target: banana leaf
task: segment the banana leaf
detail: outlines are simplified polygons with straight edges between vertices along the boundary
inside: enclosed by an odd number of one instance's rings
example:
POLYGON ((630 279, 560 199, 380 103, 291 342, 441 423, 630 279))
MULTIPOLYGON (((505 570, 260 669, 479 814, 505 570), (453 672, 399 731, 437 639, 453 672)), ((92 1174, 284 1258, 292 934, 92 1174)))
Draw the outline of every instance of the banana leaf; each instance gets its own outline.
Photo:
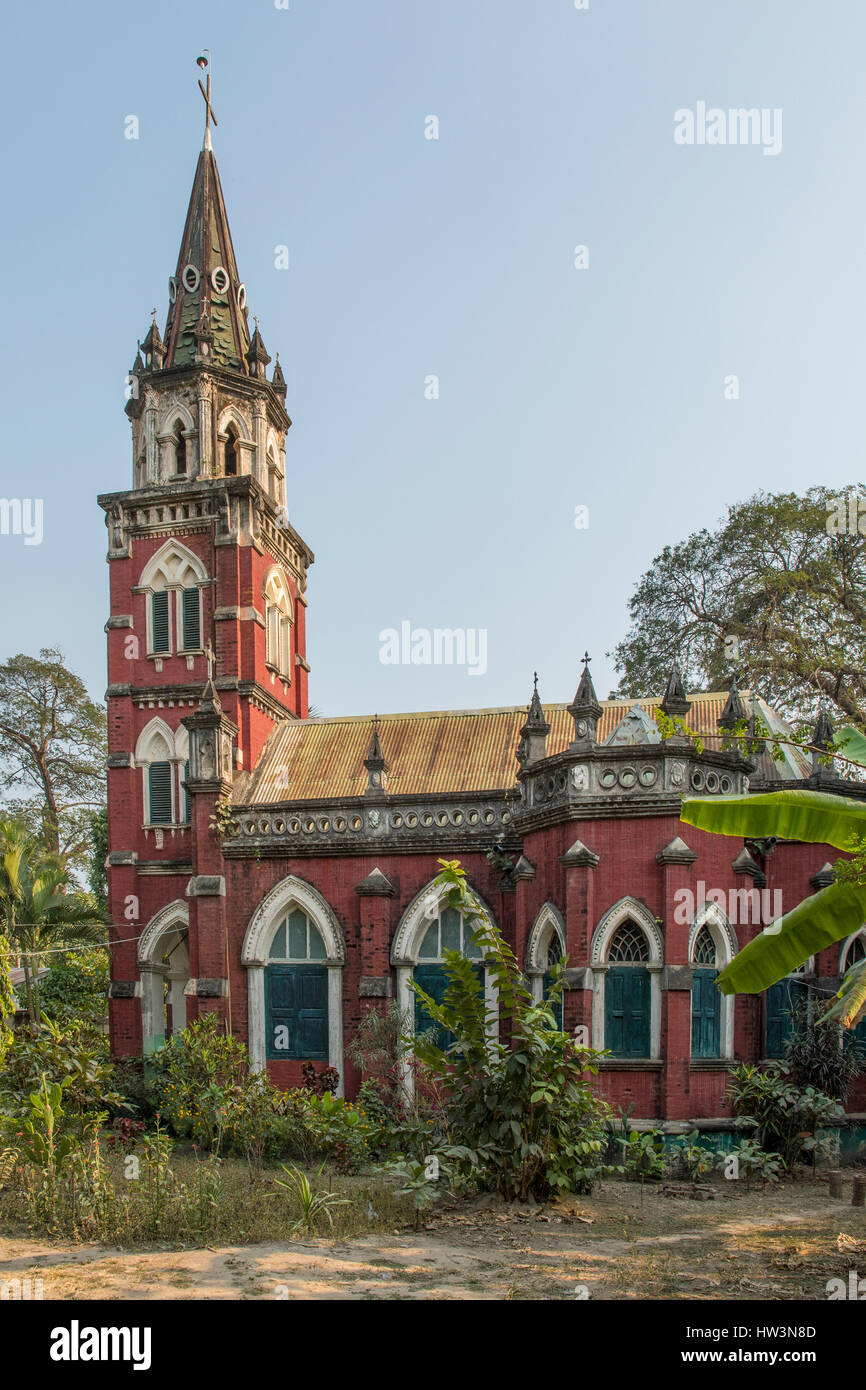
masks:
POLYGON ((859 962, 848 971, 836 996, 837 1002, 821 1017, 820 1022, 838 1021, 843 1027, 854 1028, 866 1012, 866 959, 859 962))
POLYGON ((859 930, 866 918, 866 888, 846 882, 832 884, 806 899, 774 923, 740 951, 734 959, 718 976, 717 986, 725 994, 757 994, 794 971, 812 955, 859 930))
POLYGON ((842 728, 835 733, 833 743, 837 751, 845 757, 861 765, 866 766, 866 736, 859 730, 850 725, 842 728))
POLYGON ((749 838, 767 837, 832 845, 838 849, 854 851, 860 838, 866 835, 866 805, 826 793, 807 790, 784 790, 765 794, 704 798, 687 798, 682 801, 681 820, 698 828, 725 835, 749 838))

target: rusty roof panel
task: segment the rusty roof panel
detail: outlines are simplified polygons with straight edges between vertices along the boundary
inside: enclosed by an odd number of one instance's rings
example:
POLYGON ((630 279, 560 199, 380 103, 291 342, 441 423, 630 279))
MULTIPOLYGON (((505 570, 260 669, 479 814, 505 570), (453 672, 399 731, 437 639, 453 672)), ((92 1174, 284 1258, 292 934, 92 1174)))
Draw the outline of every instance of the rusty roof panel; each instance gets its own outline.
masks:
MULTIPOLYGON (((521 706, 470 711, 417 712, 379 716, 379 737, 388 766, 387 789, 390 794, 415 796, 500 791, 514 786, 518 769, 515 754, 527 710, 521 706)), ((274 731, 254 770, 236 785, 235 799, 246 805, 361 796, 367 787, 367 775, 364 765, 374 728, 371 715, 287 721, 274 731)), ((725 692, 690 694, 692 705, 686 722, 712 747, 721 746, 716 724, 727 698, 725 692)), ((546 750, 551 756, 565 751, 572 739, 573 722, 565 704, 544 705, 544 715, 551 727, 546 750)), ((598 741, 603 742, 636 703, 651 713, 662 702, 658 699, 604 701, 598 741)), ((741 694, 750 709, 750 691, 741 694)), ((758 709, 765 718, 765 705, 758 709)))

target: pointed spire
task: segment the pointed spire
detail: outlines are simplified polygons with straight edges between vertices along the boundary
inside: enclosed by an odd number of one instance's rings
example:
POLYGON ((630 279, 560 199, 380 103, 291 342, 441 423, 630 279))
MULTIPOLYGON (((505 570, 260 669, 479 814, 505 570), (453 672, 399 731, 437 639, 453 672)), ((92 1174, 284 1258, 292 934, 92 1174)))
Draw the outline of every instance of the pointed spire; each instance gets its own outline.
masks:
POLYGON ((271 360, 259 332, 257 320, 249 348, 245 354, 250 376, 266 379, 266 366, 271 360))
POLYGON ((538 761, 546 756, 546 739, 551 727, 545 718, 544 712, 538 692, 538 678, 537 671, 534 675, 534 687, 525 722, 520 730, 520 740, 516 754, 517 759, 521 766, 538 761))
MULTIPOLYGON (((834 744, 834 736, 835 730, 824 701, 822 699, 811 740, 814 749, 832 750, 834 744)), ((829 763, 822 761, 821 752, 813 751, 811 757, 813 774, 823 781, 828 775, 833 778, 837 775, 835 762, 829 763)))
POLYGON ((382 797, 385 793, 388 765, 384 757, 379 736, 378 725, 378 714, 374 718, 372 735, 367 756, 364 761, 364 766, 368 774, 368 784, 365 792, 366 796, 382 797))
POLYGON ((161 370, 164 361, 166 349, 156 321, 156 308, 152 312, 152 322, 144 341, 139 346, 144 352, 144 360, 147 367, 153 370, 161 370))
POLYGON ((207 127, 205 145, 198 158, 175 274, 170 281, 170 304, 166 328, 166 368, 206 362, 247 374, 246 356, 251 343, 246 316, 246 290, 240 280, 217 167, 207 127))
POLYGON ((277 392, 285 399, 287 392, 287 384, 279 360, 279 353, 277 353, 271 383, 275 391, 277 392))
POLYGON ((687 715, 691 705, 686 696, 683 679, 678 667, 675 663, 670 670, 664 695, 660 706, 663 712, 670 717, 677 716, 683 718, 687 715))
POLYGON ((740 696, 737 683, 736 676, 732 676, 730 689, 722 713, 717 722, 719 728, 730 730, 738 723, 746 718, 747 713, 740 696))
POLYGON ((818 748, 827 749, 833 746, 834 734, 835 730, 824 701, 822 699, 812 737, 812 744, 818 748))
POLYGON ((598 727, 602 714, 602 709, 598 701, 591 675, 589 665, 590 659, 587 651, 582 659, 584 667, 573 702, 567 707, 574 721, 575 737, 569 749, 576 751, 584 751, 595 743, 598 727))

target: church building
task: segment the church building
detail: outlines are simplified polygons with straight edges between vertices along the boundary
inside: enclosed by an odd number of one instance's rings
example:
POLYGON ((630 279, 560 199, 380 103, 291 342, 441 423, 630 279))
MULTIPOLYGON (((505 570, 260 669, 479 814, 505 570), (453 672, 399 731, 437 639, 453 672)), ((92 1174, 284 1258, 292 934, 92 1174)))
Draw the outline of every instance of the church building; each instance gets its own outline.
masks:
MULTIPOLYGON (((461 916, 431 896, 439 858, 460 859, 486 913, 508 940, 540 1000, 554 961, 568 957, 561 1026, 609 1052, 599 1084, 611 1102, 670 1129, 730 1127, 724 1096, 731 1064, 781 1055, 795 998, 835 990, 843 970, 866 952, 866 931, 828 950, 762 996, 721 997, 714 977, 763 926, 830 881, 832 848, 798 843, 746 843, 683 826, 681 797, 816 786, 853 796, 859 789, 793 749, 777 764, 766 751, 747 759, 730 744, 729 732, 741 717, 760 716, 774 732, 784 725, 754 691, 687 694, 675 669, 655 700, 598 700, 586 657, 571 702, 544 703, 526 672, 529 707, 310 718, 306 650, 307 575, 314 551, 286 519, 287 382, 249 317, 208 125, 197 165, 162 332, 155 316, 130 370, 131 487, 99 496, 108 529, 109 898, 120 942, 112 952, 110 1039, 116 1057, 150 1054, 190 1020, 213 1011, 278 1085, 300 1084, 303 1063, 337 1068, 342 1093, 353 1097, 360 1083, 348 1047, 364 1013, 397 1000, 417 1027, 425 1022, 410 986, 414 977, 433 995, 443 988, 442 951, 474 948, 461 916), (703 736, 702 753, 683 735, 662 741, 652 711, 658 706, 703 736)), ((860 1078, 850 1109, 866 1111, 866 1087, 860 1078)), ((833 731, 822 714, 815 741, 826 747, 833 731)))

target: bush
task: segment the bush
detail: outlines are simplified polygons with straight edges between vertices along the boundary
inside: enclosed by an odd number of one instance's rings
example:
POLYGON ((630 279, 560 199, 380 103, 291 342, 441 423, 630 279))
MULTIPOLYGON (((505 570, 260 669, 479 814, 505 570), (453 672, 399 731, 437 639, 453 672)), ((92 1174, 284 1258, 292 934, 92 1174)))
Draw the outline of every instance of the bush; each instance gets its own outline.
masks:
POLYGON ((755 1139, 760 1149, 779 1156, 782 1166, 789 1171, 806 1156, 812 1160, 828 1151, 828 1141, 818 1138, 818 1131, 836 1123, 844 1113, 840 1105, 830 1096, 809 1085, 802 1087, 792 1083, 790 1070, 786 1063, 771 1063, 763 1070, 746 1063, 732 1071, 728 1091, 728 1098, 736 1115, 751 1119, 755 1126, 755 1139))
POLYGON ((6 1114, 20 1117, 30 1113, 30 1095, 39 1091, 44 1077, 48 1083, 63 1086, 63 1108, 76 1118, 80 1129, 89 1118, 99 1115, 103 1116, 111 1109, 128 1114, 129 1107, 124 1096, 117 1089, 115 1071, 109 1055, 107 1039, 93 1036, 82 1023, 55 1024, 46 1020, 36 1034, 18 1030, 6 1055, 0 1083, 0 1107, 6 1114))
POLYGON ((852 1082, 863 1070, 863 1062, 857 1050, 854 1035, 833 1022, 817 1026, 810 1019, 810 1005, 801 999, 794 1006, 791 1017, 791 1030, 785 1045, 783 1060, 792 1084, 801 1087, 811 1087, 844 1104, 852 1082))
POLYGON ((699 1131, 695 1130, 685 1136, 681 1136, 675 1143, 674 1153, 688 1177, 694 1182, 712 1172, 718 1158, 712 1149, 699 1143, 699 1131))
POLYGON ((449 904, 469 918, 486 967, 498 991, 499 1015, 511 1045, 500 1043, 488 1029, 489 1020, 472 963, 454 950, 443 953, 448 984, 438 1004, 415 983, 414 987, 435 1027, 453 1035, 454 1041, 443 1050, 434 1041, 433 1030, 414 1039, 413 1048, 439 1095, 440 1108, 434 1130, 439 1146, 455 1146, 471 1154, 456 1165, 463 1175, 473 1177, 480 1186, 497 1190, 508 1201, 546 1198, 557 1190, 587 1192, 604 1169, 603 1158, 609 1110, 585 1077, 596 1074, 600 1053, 576 1045, 570 1037, 557 1029, 551 1005, 562 994, 564 961, 555 968, 550 1000, 535 1005, 511 951, 497 929, 487 924, 458 862, 439 861, 443 868, 435 881, 448 889, 449 904))
POLYGON ((264 1161, 289 1156, 308 1163, 318 1156, 331 1159, 340 1171, 355 1172, 367 1158, 368 1126, 362 1109, 332 1094, 340 1079, 333 1067, 318 1072, 309 1062, 304 1069, 306 1086, 282 1091, 272 1085, 265 1073, 251 1072, 245 1045, 221 1030, 218 1016, 208 1013, 171 1038, 153 1060, 155 1105, 175 1136, 187 1138, 213 1152, 237 1152, 257 1171, 264 1161))

